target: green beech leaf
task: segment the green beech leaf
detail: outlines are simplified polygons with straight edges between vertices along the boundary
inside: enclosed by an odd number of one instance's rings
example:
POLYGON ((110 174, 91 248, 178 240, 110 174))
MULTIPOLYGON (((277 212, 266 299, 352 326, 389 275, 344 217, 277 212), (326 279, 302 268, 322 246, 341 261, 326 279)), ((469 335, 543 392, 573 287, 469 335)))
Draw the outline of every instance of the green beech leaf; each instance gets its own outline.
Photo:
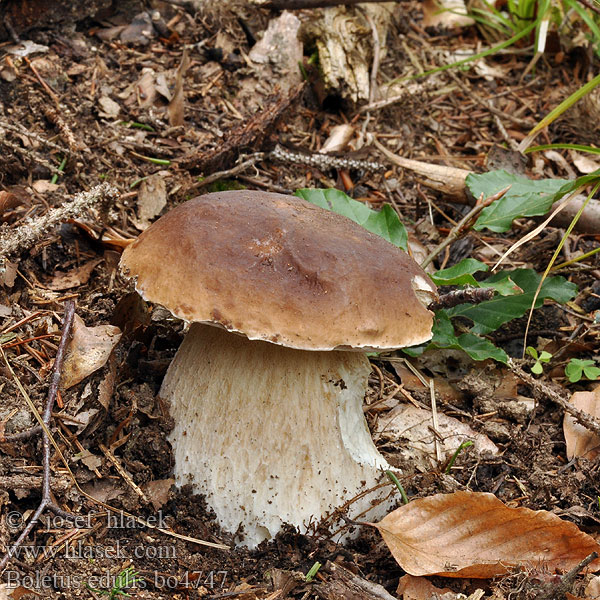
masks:
POLYGON ((434 348, 453 349, 458 349, 464 351, 473 359, 479 361, 490 358, 502 363, 507 364, 508 358, 505 352, 486 339, 471 333, 466 333, 456 336, 454 329, 446 310, 439 310, 436 314, 433 327, 433 338, 427 343, 412 347, 403 349, 403 352, 411 356, 417 356, 421 354, 426 350, 434 348))
POLYGON ((467 186, 475 198, 479 198, 482 193, 484 198, 490 197, 510 185, 511 187, 502 198, 495 201, 489 206, 483 209, 474 227, 475 230, 489 229, 496 232, 504 232, 509 230, 514 219, 521 217, 526 217, 542 215, 548 211, 556 199, 556 195, 562 187, 570 184, 569 180, 559 179, 531 180, 525 177, 514 175, 503 170, 479 174, 471 174, 467 176, 466 181, 467 186))
POLYGON ((465 285, 465 284, 477 286, 479 285, 472 274, 476 272, 485 271, 489 270, 489 266, 482 262, 472 258, 466 258, 451 267, 440 270, 430 276, 436 285, 440 286, 447 285, 465 285))
POLYGON ((407 247, 407 235, 406 230, 393 209, 388 205, 384 205, 380 211, 374 211, 364 204, 351 198, 342 191, 334 189, 299 189, 294 194, 316 205, 349 218, 362 226, 369 231, 383 238, 406 251, 407 247))
MULTIPOLYGON (((518 269, 513 271, 498 273, 479 284, 484 287, 504 278, 509 274, 512 281, 523 290, 522 294, 507 296, 496 296, 491 300, 475 305, 464 304, 448 309, 448 313, 451 317, 458 316, 463 316, 473 321, 472 333, 481 334, 489 333, 499 328, 502 324, 526 314, 530 308, 541 276, 531 269, 518 269)), ((576 285, 559 276, 545 278, 534 307, 539 308, 547 297, 560 303, 564 303, 575 297, 577 290, 576 285)))
POLYGON ((559 200, 565 195, 589 184, 597 181, 600 176, 600 170, 573 180, 555 179, 532 180, 512 174, 502 170, 479 174, 469 174, 466 179, 466 185, 474 196, 478 198, 483 194, 484 198, 490 197, 510 185, 511 187, 503 197, 495 201, 489 206, 483 209, 474 226, 475 230, 489 229, 496 232, 503 232, 510 229, 512 221, 517 218, 543 215, 549 211, 553 203, 559 200))

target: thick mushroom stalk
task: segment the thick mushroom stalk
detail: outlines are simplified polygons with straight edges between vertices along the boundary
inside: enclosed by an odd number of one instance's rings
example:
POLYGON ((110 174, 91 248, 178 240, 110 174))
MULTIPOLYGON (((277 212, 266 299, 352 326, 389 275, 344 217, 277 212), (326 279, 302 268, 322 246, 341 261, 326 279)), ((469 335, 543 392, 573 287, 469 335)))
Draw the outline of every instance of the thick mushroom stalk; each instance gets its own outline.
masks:
MULTIPOLYGON (((175 455, 177 484, 191 483, 196 492, 205 494, 223 529, 234 532, 243 527, 243 544, 252 547, 276 535, 284 523, 292 524, 305 533, 324 516, 379 482, 388 464, 375 448, 367 427, 362 408, 370 368, 367 357, 361 352, 325 351, 308 352, 248 339, 212 326, 194 323, 191 327, 168 371, 160 392, 161 397, 169 401, 175 427, 170 437, 175 455)), ((350 505, 349 517, 372 508, 373 494, 367 494, 350 505)), ((379 513, 384 513, 387 506, 379 507, 379 513)), ((371 511, 366 518, 376 517, 371 511)))

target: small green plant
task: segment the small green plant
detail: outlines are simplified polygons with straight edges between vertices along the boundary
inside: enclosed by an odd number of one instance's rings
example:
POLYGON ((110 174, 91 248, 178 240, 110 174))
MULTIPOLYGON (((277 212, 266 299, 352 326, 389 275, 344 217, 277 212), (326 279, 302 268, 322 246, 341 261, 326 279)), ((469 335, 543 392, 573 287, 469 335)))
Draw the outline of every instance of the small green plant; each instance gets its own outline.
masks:
POLYGON ((88 585, 87 587, 94 592, 106 596, 111 600, 116 600, 119 598, 127 598, 132 595, 125 590, 133 588, 138 584, 144 581, 143 577, 140 577, 138 572, 134 570, 134 566, 130 566, 119 573, 115 579, 113 586, 110 590, 100 590, 88 585))
POLYGON ((307 582, 311 582, 314 578, 322 565, 321 564, 321 563, 317 561, 313 565, 306 575, 305 577, 305 581, 307 582))
POLYGON ((565 369, 565 374, 571 383, 575 383, 581 380, 583 376, 590 380, 596 380, 600 378, 600 369, 596 366, 594 361, 589 359, 582 359, 572 358, 567 365, 565 369))
POLYGON ((457 458, 462 451, 467 448, 473 446, 474 442, 470 440, 466 440, 460 444, 453 454, 448 463, 445 470, 445 474, 449 474, 457 458))
POLYGON ((542 351, 539 353, 533 346, 528 346, 525 352, 535 360, 534 364, 531 368, 531 372, 537 375, 542 374, 543 370, 543 364, 549 362, 552 357, 552 354, 546 351, 542 351))

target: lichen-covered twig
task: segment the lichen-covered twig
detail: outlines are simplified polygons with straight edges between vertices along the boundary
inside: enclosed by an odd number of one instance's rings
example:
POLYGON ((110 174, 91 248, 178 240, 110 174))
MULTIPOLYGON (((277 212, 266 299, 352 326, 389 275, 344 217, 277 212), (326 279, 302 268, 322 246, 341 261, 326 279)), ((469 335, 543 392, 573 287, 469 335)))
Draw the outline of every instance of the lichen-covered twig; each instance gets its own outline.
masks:
POLYGON ((58 207, 50 209, 47 213, 41 216, 26 220, 14 229, 7 227, 0 228, 0 260, 30 249, 45 235, 54 227, 66 219, 81 217, 85 210, 94 205, 116 199, 119 190, 105 182, 86 192, 82 192, 75 195, 70 202, 65 203, 58 207))
POLYGON ((70 513, 64 511, 53 502, 51 494, 50 469, 50 440, 47 430, 52 414, 52 410, 57 394, 60 381, 63 359, 70 336, 75 312, 75 303, 68 300, 65 304, 65 312, 63 322, 63 330, 55 360, 45 408, 42 418, 43 422, 43 449, 44 453, 43 462, 43 485, 41 502, 14 544, 0 561, 0 573, 5 568, 10 558, 14 556, 16 550, 30 533, 42 514, 47 508, 65 518, 71 518, 70 513))

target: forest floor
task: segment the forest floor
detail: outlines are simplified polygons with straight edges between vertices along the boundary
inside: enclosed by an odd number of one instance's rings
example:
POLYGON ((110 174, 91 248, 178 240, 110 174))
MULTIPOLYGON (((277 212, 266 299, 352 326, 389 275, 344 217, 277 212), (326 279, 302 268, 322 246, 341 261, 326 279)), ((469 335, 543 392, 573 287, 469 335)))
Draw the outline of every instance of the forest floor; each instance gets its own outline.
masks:
MULTIPOLYGON (((2 575, 1 597, 79 598, 108 597, 116 576, 130 566, 144 579, 131 593, 140 598, 280 598, 337 597, 326 569, 311 583, 302 578, 316 561, 336 563, 393 594, 403 573, 375 529, 365 528, 343 548, 322 534, 302 535, 290 530, 254 550, 212 548, 127 522, 107 521, 105 505, 146 519, 160 514, 161 525, 183 536, 231 546, 232 535, 221 531, 202 498, 172 484, 173 455, 167 437, 171 424, 157 393, 164 373, 183 338, 184 326, 160 309, 141 302, 118 271, 120 252, 157 216, 198 193, 235 187, 291 193, 301 187, 338 188, 376 209, 389 202, 427 251, 433 249, 467 210, 451 198, 425 186, 418 176, 394 166, 366 140, 370 133, 393 152, 416 160, 480 172, 497 167, 497 148, 519 142, 541 118, 584 82, 597 61, 585 48, 547 52, 528 75, 531 46, 500 52, 476 64, 416 80, 401 101, 367 110, 323 89, 309 65, 309 82, 300 89, 301 77, 282 80, 247 58, 252 46, 278 12, 239 5, 235 10, 189 12, 175 3, 157 2, 165 29, 145 35, 131 23, 142 8, 129 1, 119 11, 30 31, 20 36, 41 46, 26 57, 7 52, 11 42, 0 44, 0 166, 2 241, 29 223, 101 183, 115 188, 42 234, 21 240, 0 277, 0 338, 7 362, 0 360, 0 433, 10 440, 0 444, 0 548, 10 548, 41 499, 42 438, 11 439, 37 424, 16 381, 42 413, 61 331, 65 300, 75 299, 77 314, 87 326, 112 324, 124 332, 111 357, 83 381, 61 391, 50 428, 71 471, 54 455, 51 462, 52 498, 59 506, 89 519, 65 551, 62 519, 47 511, 2 575), (335 125, 352 125, 352 157, 384 163, 386 170, 341 169, 267 157, 209 184, 199 177, 229 169, 258 151, 270 152, 276 145, 317 154, 335 125), (26 549, 54 548, 54 556, 30 556, 26 549), (64 157, 62 172, 51 181, 64 157), (181 68, 185 46, 188 65, 181 68)), ((401 482, 410 499, 463 489, 492 493, 506 503, 555 513, 589 532, 599 531, 600 460, 566 458, 562 410, 496 362, 475 363, 456 351, 426 355, 413 364, 436 383, 439 410, 466 423, 501 449, 495 454, 464 450, 448 474, 432 456, 414 462, 402 452, 403 438, 375 434, 376 445, 393 466, 402 466, 401 482)), ((598 254, 583 267, 560 272, 578 286, 577 310, 549 302, 534 313, 527 343, 562 355, 543 376, 567 392, 590 389, 589 382, 571 385, 564 376, 564 360, 595 354, 599 329, 590 326, 599 298, 590 294, 600 268, 598 254)), ((449 32, 424 29, 420 2, 398 3, 377 73, 379 84, 453 61, 459 51, 476 51, 485 41, 475 26, 449 32)), ((388 412, 411 398, 422 407, 430 407, 430 391, 406 367, 401 353, 374 358, 366 415, 374 433, 388 412)), ((534 219, 519 219, 508 234, 470 232, 438 257, 435 267, 448 267, 469 256, 488 263, 538 224, 534 219)), ((544 270, 563 232, 551 225, 509 257, 508 266, 544 270)), ((544 132, 545 142, 597 142, 598 122, 592 109, 560 121, 544 132)), ((496 330, 490 338, 512 356, 521 357, 526 316, 496 330)), ((573 177, 570 162, 547 155, 520 168, 539 177, 573 177)), ((498 583, 458 579, 442 583, 467 594, 479 587, 506 597, 523 592, 498 583)), ((575 233, 563 253, 567 257, 598 247, 599 235, 575 233)))

